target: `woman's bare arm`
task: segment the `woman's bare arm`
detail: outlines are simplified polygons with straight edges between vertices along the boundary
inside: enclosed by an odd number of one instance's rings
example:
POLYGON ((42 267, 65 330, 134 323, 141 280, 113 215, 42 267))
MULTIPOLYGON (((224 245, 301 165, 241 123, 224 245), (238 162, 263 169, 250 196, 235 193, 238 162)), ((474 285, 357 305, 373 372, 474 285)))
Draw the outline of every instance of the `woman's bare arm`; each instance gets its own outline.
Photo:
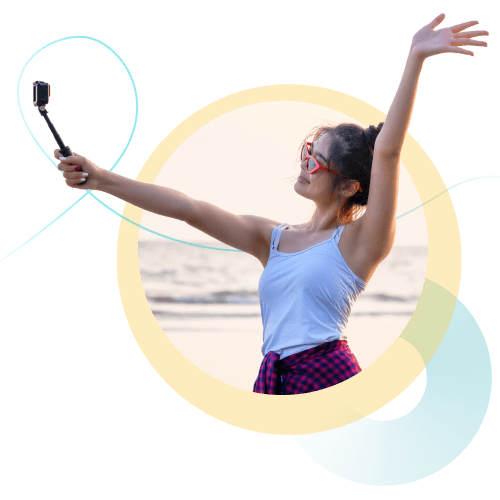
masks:
MULTIPOLYGON (((79 189, 91 189, 101 191, 109 194, 150 212, 163 216, 183 221, 205 233, 230 246, 252 255, 259 259, 264 265, 267 260, 272 229, 280 223, 262 217, 247 215, 235 215, 207 202, 194 199, 183 193, 167 187, 137 181, 103 169, 99 167, 84 157, 76 154, 62 160, 58 168, 64 172, 64 176, 68 185, 79 189)), ((55 150, 54 157, 59 158, 59 150, 55 150)))
POLYGON ((474 53, 458 47, 458 45, 477 45, 486 46, 485 42, 470 40, 473 36, 488 35, 486 31, 460 32, 478 23, 473 21, 434 31, 444 18, 443 13, 417 32, 413 38, 405 69, 400 84, 381 131, 376 140, 375 145, 367 207, 365 213, 360 219, 356 246, 366 253, 366 258, 381 261, 389 254, 394 243, 396 231, 396 215, 399 175, 400 156, 406 134, 408 129, 415 100, 419 76, 425 59, 436 54, 451 52, 472 55, 474 53))

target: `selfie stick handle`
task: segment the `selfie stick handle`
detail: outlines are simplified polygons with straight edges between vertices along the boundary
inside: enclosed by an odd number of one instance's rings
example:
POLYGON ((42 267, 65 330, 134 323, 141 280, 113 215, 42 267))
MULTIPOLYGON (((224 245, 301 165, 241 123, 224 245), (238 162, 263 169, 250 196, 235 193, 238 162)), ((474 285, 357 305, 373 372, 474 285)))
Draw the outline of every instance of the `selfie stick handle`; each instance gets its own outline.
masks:
POLYGON ((62 140, 57 131, 50 120, 47 115, 48 111, 45 108, 45 106, 39 106, 38 109, 40 113, 44 118, 48 125, 60 149, 61 155, 65 157, 71 156, 73 155, 69 147, 64 145, 62 140))

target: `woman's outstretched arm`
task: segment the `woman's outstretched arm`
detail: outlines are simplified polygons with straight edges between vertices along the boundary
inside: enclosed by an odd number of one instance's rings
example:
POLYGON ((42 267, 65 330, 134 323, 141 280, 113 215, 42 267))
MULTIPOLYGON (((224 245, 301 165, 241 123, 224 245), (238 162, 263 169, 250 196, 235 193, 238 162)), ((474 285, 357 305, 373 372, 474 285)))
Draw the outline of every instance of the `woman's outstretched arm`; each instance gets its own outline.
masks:
POLYGON ((444 18, 442 13, 429 24, 425 26, 414 35, 404 71, 399 87, 388 113, 382 129, 375 142, 368 201, 365 213, 359 220, 358 247, 366 254, 366 258, 379 261, 384 259, 390 252, 394 243, 396 230, 396 215, 399 175, 400 154, 409 125, 415 99, 419 77, 425 58, 445 52, 473 55, 471 51, 460 48, 459 45, 487 46, 485 42, 470 39, 475 36, 488 35, 486 31, 461 32, 479 22, 472 21, 434 31, 444 18))
POLYGON ((194 199, 183 193, 167 187, 137 181, 103 169, 84 157, 75 153, 70 157, 61 159, 59 150, 55 150, 54 156, 62 161, 57 166, 63 173, 67 185, 73 188, 102 191, 150 212, 183 221, 224 243, 254 256, 262 262, 265 267, 269 253, 269 246, 272 230, 280 223, 262 217, 247 215, 235 215, 207 202, 194 199))

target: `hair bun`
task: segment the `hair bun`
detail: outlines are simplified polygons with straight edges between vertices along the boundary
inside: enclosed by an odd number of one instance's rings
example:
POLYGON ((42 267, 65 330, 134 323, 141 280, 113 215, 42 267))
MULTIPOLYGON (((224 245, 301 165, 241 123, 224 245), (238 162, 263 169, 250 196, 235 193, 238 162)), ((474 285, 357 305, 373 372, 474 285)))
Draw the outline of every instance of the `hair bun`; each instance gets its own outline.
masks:
POLYGON ((366 141, 368 145, 371 149, 374 149, 376 139, 378 135, 382 129, 384 122, 380 122, 377 128, 371 124, 368 128, 364 129, 364 136, 366 141))

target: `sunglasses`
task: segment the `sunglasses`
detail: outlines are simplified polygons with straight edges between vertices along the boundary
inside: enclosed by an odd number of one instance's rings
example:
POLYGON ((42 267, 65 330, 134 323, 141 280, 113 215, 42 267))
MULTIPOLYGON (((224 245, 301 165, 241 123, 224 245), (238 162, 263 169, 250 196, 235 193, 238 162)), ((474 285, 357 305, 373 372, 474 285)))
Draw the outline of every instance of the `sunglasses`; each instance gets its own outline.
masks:
MULTIPOLYGON (((301 152, 301 161, 307 161, 306 169, 308 173, 312 174, 319 170, 319 169, 330 172, 334 174, 342 177, 347 178, 347 176, 341 173, 336 170, 329 169, 319 164, 319 163, 315 158, 311 156, 310 152, 312 144, 311 142, 306 142, 303 146, 301 152)), ((361 186, 358 191, 362 191, 361 186)))

